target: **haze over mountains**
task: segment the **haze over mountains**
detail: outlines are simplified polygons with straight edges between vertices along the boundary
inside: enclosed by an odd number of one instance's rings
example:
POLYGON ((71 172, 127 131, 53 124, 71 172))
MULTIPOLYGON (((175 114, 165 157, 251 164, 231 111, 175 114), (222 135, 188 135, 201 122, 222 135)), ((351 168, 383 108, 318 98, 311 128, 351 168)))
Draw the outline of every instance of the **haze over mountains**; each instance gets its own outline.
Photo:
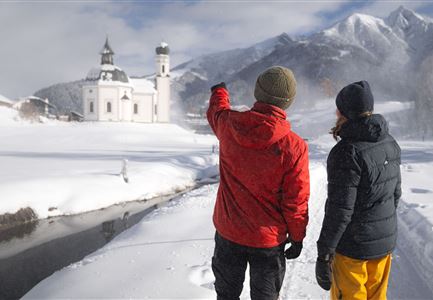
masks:
MULTIPOLYGON (((210 85, 224 80, 228 85, 234 104, 250 105, 254 102, 253 93, 255 79, 260 72, 272 65, 282 65, 292 69, 298 80, 297 106, 308 106, 325 97, 333 97, 338 90, 346 84, 358 80, 365 79, 369 81, 378 100, 415 101, 414 113, 420 113, 419 117, 429 124, 426 128, 414 128, 433 135, 431 118, 427 117, 433 112, 432 98, 428 89, 429 78, 433 79, 432 71, 433 61, 430 57, 433 53, 433 21, 401 6, 384 19, 362 14, 354 14, 326 29, 307 36, 293 38, 284 33, 247 48, 230 50, 202 56, 182 64, 172 69, 172 89, 173 99, 185 112, 202 112, 208 100, 210 85)), ((57 85, 37 91, 35 95, 48 98, 62 110, 71 109, 81 111, 81 95, 74 86, 80 85, 80 81, 57 85)))

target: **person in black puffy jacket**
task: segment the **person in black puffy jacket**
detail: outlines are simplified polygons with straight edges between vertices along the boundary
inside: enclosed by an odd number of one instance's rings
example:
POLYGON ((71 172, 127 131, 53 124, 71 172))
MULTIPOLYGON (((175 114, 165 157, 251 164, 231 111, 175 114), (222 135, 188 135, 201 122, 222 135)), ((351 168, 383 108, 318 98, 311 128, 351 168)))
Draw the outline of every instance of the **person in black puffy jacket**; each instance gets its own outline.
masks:
POLYGON ((328 181, 328 196, 325 208, 325 215, 319 239, 317 243, 318 255, 316 266, 316 278, 320 286, 327 290, 331 289, 331 299, 385 299, 391 263, 391 253, 396 246, 397 232, 397 221, 396 210, 401 193, 400 156, 401 150, 394 138, 389 134, 387 122, 382 115, 373 114, 374 99, 367 81, 359 81, 344 87, 337 96, 336 100, 338 120, 332 131, 335 139, 339 141, 330 152, 327 163, 328 181))

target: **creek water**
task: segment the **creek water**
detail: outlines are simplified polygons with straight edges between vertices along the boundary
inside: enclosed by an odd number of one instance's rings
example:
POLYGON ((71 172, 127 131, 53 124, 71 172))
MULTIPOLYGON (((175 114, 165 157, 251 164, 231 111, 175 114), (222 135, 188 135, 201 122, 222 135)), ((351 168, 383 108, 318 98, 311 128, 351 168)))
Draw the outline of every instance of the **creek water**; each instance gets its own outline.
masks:
MULTIPOLYGON (((105 245, 120 233, 137 223, 146 215, 159 206, 193 189, 191 188, 176 194, 157 197, 149 200, 129 202, 99 210, 72 216, 63 216, 30 222, 6 230, 0 231, 0 299, 16 299, 21 297, 42 280, 62 268, 81 259, 105 245)), ((198 184, 195 189, 203 184, 198 184)))

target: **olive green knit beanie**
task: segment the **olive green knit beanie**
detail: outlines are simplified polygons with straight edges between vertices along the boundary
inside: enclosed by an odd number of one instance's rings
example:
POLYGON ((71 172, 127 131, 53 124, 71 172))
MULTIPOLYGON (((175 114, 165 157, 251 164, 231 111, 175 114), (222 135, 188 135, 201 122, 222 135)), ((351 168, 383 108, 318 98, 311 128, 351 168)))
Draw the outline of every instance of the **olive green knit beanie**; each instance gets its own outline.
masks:
POLYGON ((280 66, 274 66, 269 68, 259 75, 256 82, 254 94, 257 101, 273 105, 285 110, 293 103, 296 93, 296 81, 293 73, 290 69, 280 66))

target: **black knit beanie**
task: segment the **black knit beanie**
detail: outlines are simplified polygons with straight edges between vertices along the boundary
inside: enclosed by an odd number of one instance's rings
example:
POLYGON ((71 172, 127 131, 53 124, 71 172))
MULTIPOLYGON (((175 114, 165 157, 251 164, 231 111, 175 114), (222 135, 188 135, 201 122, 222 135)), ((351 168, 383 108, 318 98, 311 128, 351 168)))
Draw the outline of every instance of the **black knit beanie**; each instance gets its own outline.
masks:
POLYGON ((338 94, 336 98, 336 105, 338 109, 342 115, 349 119, 356 119, 360 118, 362 113, 368 112, 372 112, 374 108, 374 98, 371 92, 370 87, 367 81, 363 80, 363 81, 356 82, 348 85, 341 90, 338 94))

